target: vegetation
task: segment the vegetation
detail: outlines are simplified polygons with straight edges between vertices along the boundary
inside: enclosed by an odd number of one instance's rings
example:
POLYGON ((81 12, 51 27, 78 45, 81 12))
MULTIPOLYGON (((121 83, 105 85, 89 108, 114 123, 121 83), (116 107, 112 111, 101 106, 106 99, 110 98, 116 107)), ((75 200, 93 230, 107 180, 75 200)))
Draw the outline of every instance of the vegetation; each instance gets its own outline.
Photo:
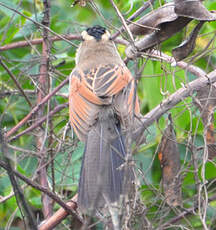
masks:
MULTIPOLYGON (((127 0, 116 0, 114 4, 112 0, 79 1, 71 7, 72 1, 64 0, 58 1, 0 0, 0 139, 1 143, 0 160, 0 229, 23 230, 24 219, 29 219, 28 210, 24 207, 23 200, 27 201, 27 207, 30 207, 38 223, 49 217, 76 194, 84 144, 79 142, 69 124, 68 105, 68 77, 75 65, 75 52, 80 41, 80 32, 90 26, 99 24, 108 28, 113 35, 121 28, 124 28, 123 23, 114 6, 118 8, 124 19, 128 19, 139 9, 145 5, 146 9, 132 21, 134 21, 172 1, 157 0, 153 1, 127 0), (25 199, 20 198, 23 190, 25 199), (12 183, 13 177, 17 186, 12 183)), ((132 38, 126 29, 117 37, 116 42, 119 52, 138 81, 137 87, 143 119, 146 123, 143 132, 147 141, 141 145, 133 144, 133 152, 138 181, 136 186, 139 197, 133 202, 134 208, 129 207, 128 222, 121 228, 136 229, 215 229, 216 219, 216 154, 214 128, 215 93, 216 69, 216 22, 212 20, 203 24, 196 39, 191 42, 196 48, 182 61, 174 62, 172 50, 188 37, 200 20, 193 16, 189 23, 161 43, 145 49, 130 61, 124 50, 129 50, 132 38), (169 178, 166 170, 178 168, 171 176, 178 178, 177 183, 169 178), (171 105, 165 103, 171 99, 171 105), (166 185, 172 190, 167 190, 166 185)), ((78 229, 79 220, 75 214, 62 220, 55 229, 78 229)), ((216 1, 207 0, 202 3, 209 11, 216 9, 216 1)), ((140 35, 141 31, 132 34, 135 42, 149 35, 140 35)), ((155 29, 165 30, 169 24, 160 23, 155 29)), ((98 223, 92 229, 102 229, 102 224, 98 223)), ((188 52, 186 47, 183 52, 188 52)))

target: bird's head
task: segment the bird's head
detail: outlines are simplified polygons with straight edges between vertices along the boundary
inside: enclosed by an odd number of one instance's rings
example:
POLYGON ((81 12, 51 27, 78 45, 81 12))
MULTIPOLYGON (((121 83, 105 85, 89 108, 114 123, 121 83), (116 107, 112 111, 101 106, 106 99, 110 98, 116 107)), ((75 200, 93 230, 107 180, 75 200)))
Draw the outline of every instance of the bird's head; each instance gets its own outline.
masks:
POLYGON ((83 40, 80 44, 79 48, 77 49, 76 56, 76 64, 80 66, 78 67, 81 68, 86 69, 96 67, 100 65, 113 64, 113 63, 123 65, 121 58, 118 52, 109 32, 104 27, 97 25, 92 27, 88 28, 84 31, 81 34, 83 40))
POLYGON ((90 27, 86 29, 86 30, 81 33, 82 37, 84 41, 96 40, 97 42, 102 41, 106 41, 110 40, 110 33, 106 30, 107 29, 101 26, 97 25, 96 26, 90 27))

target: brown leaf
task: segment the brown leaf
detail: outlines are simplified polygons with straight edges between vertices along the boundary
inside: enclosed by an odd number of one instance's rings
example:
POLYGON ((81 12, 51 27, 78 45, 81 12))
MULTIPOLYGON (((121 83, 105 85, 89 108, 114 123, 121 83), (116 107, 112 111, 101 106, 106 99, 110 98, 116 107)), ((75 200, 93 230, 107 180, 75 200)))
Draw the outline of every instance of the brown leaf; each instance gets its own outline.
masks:
POLYGON ((197 0, 189 0, 191 1, 185 0, 180 0, 182 1, 176 0, 175 3, 175 13, 180 16, 187 17, 201 21, 212 21, 216 20, 216 14, 214 13, 209 12, 204 6, 201 1, 197 0))
MULTIPOLYGON (((187 1, 181 0, 182 1, 176 0, 174 5, 173 3, 166 4, 156 10, 151 12, 143 17, 133 24, 132 23, 129 27, 132 33, 136 35, 147 35, 140 40, 135 42, 135 47, 131 45, 127 47, 126 52, 127 57, 131 59, 138 55, 138 52, 142 52, 155 46, 166 40, 172 36, 176 33, 182 30, 190 21, 194 19, 202 21, 209 21, 216 20, 216 13, 212 13, 207 10, 200 1, 196 0, 187 1)), ((188 54, 193 50, 192 42, 188 42, 190 43, 186 43, 188 54)), ((194 34, 195 34, 201 24, 195 29, 194 34)), ((196 36, 192 34, 191 39, 195 39, 196 36)), ((178 58, 182 59, 181 55, 184 56, 181 52, 178 58)))
POLYGON ((179 174, 180 168, 180 155, 177 144, 175 133, 173 128, 173 124, 171 118, 171 114, 169 117, 170 123, 165 130, 163 135, 159 146, 158 155, 160 162, 162 170, 162 183, 165 197, 168 204, 173 206, 177 206, 182 204, 181 189, 181 179, 179 174))
POLYGON ((172 50, 172 53, 176 61, 179 61, 183 59, 189 55, 193 50, 195 46, 195 42, 199 32, 201 28, 204 23, 204 21, 201 21, 194 29, 191 33, 188 39, 184 41, 177 47, 172 50))
POLYGON ((172 4, 167 4, 151 12, 144 16, 133 24, 129 25, 129 27, 131 31, 134 35, 145 35, 151 33, 155 31, 155 29, 160 29, 160 25, 163 23, 174 21, 178 17, 174 10, 174 5, 172 4))
POLYGON ((170 22, 167 22, 160 24, 160 31, 157 31, 147 35, 143 38, 135 42, 136 51, 135 49, 134 51, 134 47, 131 45, 128 46, 125 51, 128 58, 134 58, 134 57, 138 50, 138 52, 142 52, 155 46, 166 40, 172 36, 176 33, 183 29, 192 19, 190 18, 179 17, 175 20, 170 22))

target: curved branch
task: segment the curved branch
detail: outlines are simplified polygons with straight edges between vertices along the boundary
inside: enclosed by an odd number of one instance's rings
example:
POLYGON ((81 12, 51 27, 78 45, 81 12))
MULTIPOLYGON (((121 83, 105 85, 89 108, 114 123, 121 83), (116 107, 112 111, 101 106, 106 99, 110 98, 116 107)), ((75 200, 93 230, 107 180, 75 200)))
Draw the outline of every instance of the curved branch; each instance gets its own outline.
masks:
POLYGON ((159 119, 165 113, 187 97, 191 95, 194 91, 197 91, 203 87, 204 87, 215 82, 216 82, 216 69, 208 74, 204 77, 201 77, 189 83, 175 92, 148 113, 146 115, 141 118, 142 123, 142 127, 138 128, 135 132, 136 135, 142 132, 155 121, 159 119))
POLYGON ((152 55, 153 57, 167 62, 171 64, 179 67, 191 73, 197 77, 205 77, 207 73, 200 68, 191 64, 187 63, 183 61, 176 62, 174 58, 170 56, 165 54, 158 50, 154 50, 156 51, 151 52, 150 56, 152 55))

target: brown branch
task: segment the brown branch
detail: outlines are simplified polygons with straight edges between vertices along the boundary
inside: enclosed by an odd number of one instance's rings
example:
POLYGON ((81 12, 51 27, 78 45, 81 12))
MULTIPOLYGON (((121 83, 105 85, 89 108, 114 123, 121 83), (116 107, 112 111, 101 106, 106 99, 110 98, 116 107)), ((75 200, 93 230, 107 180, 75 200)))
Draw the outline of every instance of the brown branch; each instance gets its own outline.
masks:
MULTIPOLYGON (((143 3, 143 6, 141 7, 128 18, 127 21, 132 21, 145 11, 147 9, 152 5, 155 0, 150 0, 147 2, 143 3)), ((119 31, 112 35, 112 39, 115 39, 118 35, 119 37, 120 33, 124 31, 124 27, 121 27, 119 30, 119 31)))
MULTIPOLYGON (((43 40, 42 38, 39 38, 35 39, 27 41, 22 41, 16 42, 2 46, 1 48, 0 46, 0 51, 6 51, 12 49, 20 48, 25 47, 32 45, 37 45, 42 44, 43 40)), ((67 35, 63 35, 61 36, 68 40, 82 40, 82 38, 80 34, 69 34, 67 35)), ((128 42, 125 40, 120 38, 116 38, 113 40, 117 43, 125 45, 128 45, 128 42)), ((52 42, 58 41, 62 41, 62 38, 61 38, 57 36, 52 36, 54 37, 49 37, 49 40, 52 42)))
MULTIPOLYGON (((52 216, 48 219, 39 226, 39 230, 51 230, 55 228, 59 223, 67 217, 69 213, 62 208, 61 208, 56 212, 55 212, 53 216, 52 216)), ((77 207, 77 203, 76 205, 78 195, 76 194, 70 201, 65 204, 73 210, 76 210, 77 207)))
MULTIPOLYGON (((13 169, 13 173, 19 178, 27 184, 36 189, 46 194, 50 197, 63 208, 70 214, 73 216, 78 217, 76 218, 80 219, 78 215, 73 211, 74 209, 75 211, 76 207, 73 209, 69 206, 63 201, 54 193, 52 192, 48 189, 34 182, 27 177, 17 171, 13 169)), ((7 166, 1 159, 0 162, 0 167, 5 168, 3 169, 7 170, 7 166)), ((74 200, 74 202, 76 206, 76 202, 74 200)))
MULTIPOLYGON (((40 66, 40 74, 38 83, 37 104, 40 104, 42 100, 45 96, 49 90, 50 85, 49 82, 49 72, 48 74, 50 63, 50 54, 51 44, 49 40, 49 34, 47 29, 45 28, 49 28, 50 24, 50 0, 44 0, 43 2, 44 8, 42 24, 44 25, 43 30, 43 35, 42 33, 43 38, 42 47, 42 54, 40 66)), ((47 151, 45 151, 45 145, 47 133, 48 130, 45 130, 39 129, 38 135, 36 137, 37 148, 41 156, 41 158, 39 162, 39 167, 38 171, 39 181, 42 186, 47 188, 49 187, 47 171, 47 167, 43 167, 46 163, 47 159, 47 151)), ((42 194, 41 198, 42 200, 42 211, 45 219, 51 216, 52 215, 53 203, 51 198, 46 194, 42 194)), ((37 113, 37 119, 40 119, 39 120, 43 117, 44 111, 44 103, 39 109, 37 113)), ((49 120, 49 117, 46 118, 49 120)))
POLYGON ((6 133, 6 137, 10 137, 13 134, 29 120, 32 116, 34 114, 38 111, 43 104, 44 104, 54 95, 66 84, 68 83, 69 79, 69 77, 66 79, 57 86, 54 90, 43 98, 40 103, 35 106, 29 113, 29 114, 24 117, 19 123, 6 133))
POLYGON ((6 141, 2 132, 1 127, 0 128, 0 149, 2 153, 2 156, 5 162, 2 161, 4 164, 14 192, 17 204, 20 210, 22 215, 23 215, 24 214, 28 221, 27 222, 28 227, 33 230, 37 230, 37 225, 31 209, 26 200, 24 196, 23 190, 21 188, 18 182, 15 174, 13 170, 12 165, 9 158, 8 157, 8 150, 7 146, 6 141))
MULTIPOLYGON (((198 207, 198 205, 195 205, 197 206, 188 209, 184 211, 177 216, 174 217, 161 226, 160 225, 160 229, 167 229, 171 224, 175 224, 176 223, 188 215, 193 214, 194 212, 198 207)), ((211 196, 213 197, 208 198, 208 203, 209 203, 216 200, 216 195, 211 196)))
POLYGON ((142 122, 142 127, 137 129, 135 132, 135 135, 142 133, 146 128, 146 127, 150 126, 153 122, 157 120, 164 114, 171 109, 177 104, 182 101, 187 97, 191 95, 194 91, 198 91, 200 89, 205 86, 213 83, 216 82, 216 69, 208 74, 204 77, 201 77, 189 83, 182 88, 181 88, 171 95, 165 100, 163 101, 157 106, 144 116, 143 116, 141 120, 142 122))
POLYGON ((68 40, 61 35, 52 30, 48 27, 40 23, 25 15, 17 10, 12 8, 1 2, 0 1, 0 6, 2 6, 20 15, 28 20, 32 22, 36 25, 45 29, 51 33, 55 35, 61 39, 67 42, 72 45, 72 46, 77 47, 77 45, 68 40))
POLYGON ((68 106, 68 103, 65 103, 57 106, 51 111, 46 115, 45 115, 38 120, 29 127, 23 131, 12 137, 7 141, 10 142, 15 140, 21 136, 22 136, 27 133, 33 130, 38 127, 44 122, 48 119, 50 118, 56 113, 68 106))
MULTIPOLYGON (((43 41, 42 37, 28 41, 22 41, 16 42, 0 47, 0 51, 4 51, 12 49, 26 47, 32 45, 37 45, 42 43, 43 41)), ((82 39, 80 34, 69 34, 67 35, 62 35, 62 37, 68 40, 80 40, 82 39)), ((58 36, 52 36, 54 37, 49 37, 49 39, 51 42, 58 41, 62 41, 62 38, 58 36)))
POLYGON ((32 107, 32 105, 30 101, 20 85, 16 78, 13 74, 9 69, 6 64, 2 61, 1 56, 0 58, 0 63, 7 72, 8 74, 14 82, 17 87, 20 91, 22 95, 23 95, 30 107, 32 107))

